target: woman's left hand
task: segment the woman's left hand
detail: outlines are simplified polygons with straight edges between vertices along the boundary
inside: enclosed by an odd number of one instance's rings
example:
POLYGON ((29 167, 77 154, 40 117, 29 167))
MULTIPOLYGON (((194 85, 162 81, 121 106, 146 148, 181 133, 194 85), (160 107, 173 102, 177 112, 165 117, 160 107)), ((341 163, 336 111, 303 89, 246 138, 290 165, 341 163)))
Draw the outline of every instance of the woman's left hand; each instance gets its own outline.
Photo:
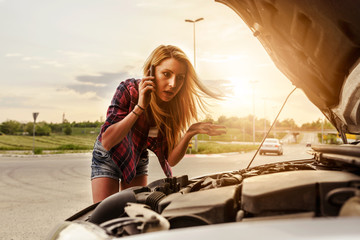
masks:
POLYGON ((187 131, 184 136, 170 154, 168 160, 170 166, 175 166, 183 157, 186 152, 189 143, 192 137, 197 134, 206 134, 210 136, 215 136, 220 135, 226 133, 226 129, 224 126, 213 124, 210 122, 199 122, 191 125, 187 131))
POLYGON ((221 125, 213 124, 210 122, 197 122, 199 123, 192 124, 189 128, 187 132, 193 136, 197 134, 206 134, 210 136, 215 136, 219 135, 224 134, 226 133, 226 129, 225 127, 221 125))

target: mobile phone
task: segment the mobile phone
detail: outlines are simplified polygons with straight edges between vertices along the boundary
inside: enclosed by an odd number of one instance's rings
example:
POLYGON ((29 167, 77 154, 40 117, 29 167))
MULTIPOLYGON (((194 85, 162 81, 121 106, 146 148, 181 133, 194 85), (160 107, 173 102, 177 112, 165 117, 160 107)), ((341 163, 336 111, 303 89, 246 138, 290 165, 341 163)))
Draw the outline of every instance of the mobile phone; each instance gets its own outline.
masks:
POLYGON ((155 67, 156 66, 152 65, 151 64, 150 68, 149 72, 150 70, 149 76, 151 76, 155 77, 155 67))

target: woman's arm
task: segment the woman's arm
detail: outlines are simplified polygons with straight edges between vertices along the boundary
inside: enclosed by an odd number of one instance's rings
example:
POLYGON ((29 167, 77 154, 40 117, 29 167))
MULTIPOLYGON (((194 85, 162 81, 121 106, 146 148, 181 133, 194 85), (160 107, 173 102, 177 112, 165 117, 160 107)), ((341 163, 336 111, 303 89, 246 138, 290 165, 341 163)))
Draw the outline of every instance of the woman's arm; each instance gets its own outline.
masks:
POLYGON ((143 112, 143 110, 136 105, 132 112, 129 113, 125 118, 118 122, 108 127, 104 133, 102 135, 102 144, 104 148, 108 151, 114 146, 123 140, 126 135, 127 135, 134 124, 138 118, 143 112))
POLYGON ((120 121, 109 126, 106 130, 102 135, 102 144, 105 149, 109 151, 111 148, 121 142, 128 133, 138 118, 146 109, 150 102, 150 93, 155 90, 153 81, 152 81, 154 77, 148 76, 150 77, 145 77, 140 81, 138 89, 139 89, 139 96, 138 103, 132 111, 124 118, 120 121))
POLYGON ((184 156, 191 138, 197 134, 206 134, 210 136, 214 136, 219 135, 226 133, 226 130, 224 126, 218 125, 213 124, 208 122, 199 122, 190 126, 190 127, 180 141, 172 151, 169 156, 168 161, 170 165, 171 166, 175 166, 184 156))

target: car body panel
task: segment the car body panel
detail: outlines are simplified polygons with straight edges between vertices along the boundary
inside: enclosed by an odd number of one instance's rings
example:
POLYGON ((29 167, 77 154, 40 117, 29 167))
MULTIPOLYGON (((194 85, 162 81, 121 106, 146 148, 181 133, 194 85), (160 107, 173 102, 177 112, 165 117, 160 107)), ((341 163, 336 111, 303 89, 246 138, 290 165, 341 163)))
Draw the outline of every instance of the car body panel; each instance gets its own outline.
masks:
POLYGON ((360 107, 359 103, 360 87, 360 68, 359 64, 360 48, 360 1, 356 0, 290 0, 264 0, 260 1, 254 0, 215 0, 230 7, 241 17, 264 47, 275 64, 288 78, 295 86, 302 89, 307 96, 326 116, 341 133, 360 133, 360 107))
MULTIPOLYGON (((325 239, 358 240, 360 235, 358 228, 360 225, 360 218, 354 217, 337 219, 285 219, 265 220, 253 222, 219 224, 208 226, 203 226, 180 229, 176 229, 171 231, 165 231, 129 236, 124 239, 135 240, 139 239, 144 240, 166 240, 170 239, 174 240, 193 239, 234 239, 234 237, 245 239, 290 239, 309 240, 307 239, 320 240, 325 239)), ((116 240, 124 238, 105 236, 101 229, 95 230, 102 233, 96 233, 83 223, 71 223, 72 227, 66 224, 67 230, 57 235, 53 239, 61 240, 70 239, 116 240)), ((95 224, 92 228, 98 228, 95 224)))

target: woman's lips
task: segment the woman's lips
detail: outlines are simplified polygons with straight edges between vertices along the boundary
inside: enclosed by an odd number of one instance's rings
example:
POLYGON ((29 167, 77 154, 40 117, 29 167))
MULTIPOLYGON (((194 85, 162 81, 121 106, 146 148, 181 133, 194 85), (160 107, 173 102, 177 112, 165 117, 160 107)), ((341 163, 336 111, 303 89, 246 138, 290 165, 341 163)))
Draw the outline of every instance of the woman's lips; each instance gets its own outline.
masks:
POLYGON ((165 95, 168 97, 174 96, 173 95, 174 93, 170 91, 164 91, 165 95))

